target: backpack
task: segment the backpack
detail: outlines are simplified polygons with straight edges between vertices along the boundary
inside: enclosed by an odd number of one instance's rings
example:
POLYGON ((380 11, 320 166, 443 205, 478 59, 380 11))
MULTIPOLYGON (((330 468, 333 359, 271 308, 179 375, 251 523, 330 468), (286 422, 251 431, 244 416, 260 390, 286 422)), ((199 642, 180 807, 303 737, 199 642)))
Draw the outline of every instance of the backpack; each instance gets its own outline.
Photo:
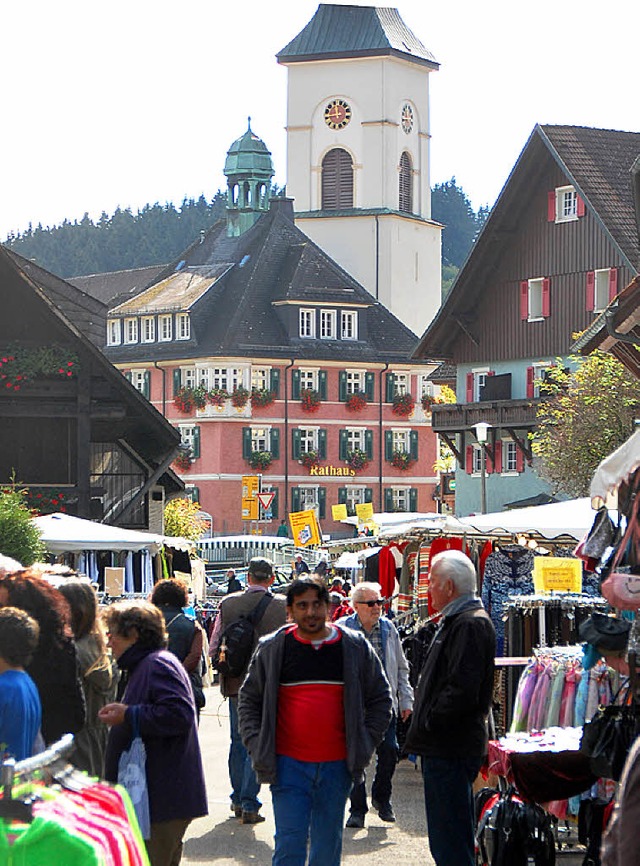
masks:
POLYGON ((524 802, 509 789, 498 798, 490 797, 482 804, 477 803, 480 812, 476 835, 478 846, 478 862, 484 866, 526 866, 531 862, 537 866, 555 866, 555 841, 551 817, 538 805, 524 802))
POLYGON ((270 593, 265 593, 264 596, 252 611, 246 615, 242 615, 223 629, 217 650, 213 662, 213 667, 224 676, 237 678, 243 676, 248 666, 257 641, 256 628, 273 597, 270 593))

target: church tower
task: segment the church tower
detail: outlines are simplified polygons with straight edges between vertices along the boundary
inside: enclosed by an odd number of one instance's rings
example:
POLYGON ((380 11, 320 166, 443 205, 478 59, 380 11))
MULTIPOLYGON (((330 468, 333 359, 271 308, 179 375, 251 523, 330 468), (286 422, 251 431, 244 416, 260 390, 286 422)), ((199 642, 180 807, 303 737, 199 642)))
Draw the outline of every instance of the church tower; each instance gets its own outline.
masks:
POLYGON ((231 237, 241 235, 251 227, 261 215, 269 210, 269 203, 271 183, 274 171, 270 152, 262 140, 252 132, 249 118, 247 131, 231 145, 227 153, 224 169, 224 173, 227 178, 227 234, 231 237))
POLYGON ((437 311, 441 300, 441 225, 431 220, 429 153, 429 74, 440 65, 402 20, 396 9, 322 4, 307 25, 276 57, 288 70, 287 143, 287 194, 294 199, 297 225, 415 333, 422 333, 437 311))

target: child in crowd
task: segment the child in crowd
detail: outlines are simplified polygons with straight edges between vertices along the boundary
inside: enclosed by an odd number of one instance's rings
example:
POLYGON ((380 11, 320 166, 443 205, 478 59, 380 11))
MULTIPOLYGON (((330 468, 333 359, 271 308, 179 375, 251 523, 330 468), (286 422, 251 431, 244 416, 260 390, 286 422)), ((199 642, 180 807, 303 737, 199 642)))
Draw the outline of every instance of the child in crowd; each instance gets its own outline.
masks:
POLYGON ((33 755, 41 724, 41 705, 38 691, 33 681, 24 669, 29 663, 38 643, 39 629, 37 622, 24 611, 13 607, 1 607, 0 612, 0 750, 19 761, 33 755))

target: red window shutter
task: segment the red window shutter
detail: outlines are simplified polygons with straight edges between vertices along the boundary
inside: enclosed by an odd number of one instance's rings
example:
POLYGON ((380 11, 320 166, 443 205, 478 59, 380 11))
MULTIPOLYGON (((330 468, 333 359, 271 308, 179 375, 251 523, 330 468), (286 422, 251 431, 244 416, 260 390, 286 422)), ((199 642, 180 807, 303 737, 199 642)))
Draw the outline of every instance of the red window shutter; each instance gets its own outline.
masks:
POLYGON ((487 372, 487 376, 496 376, 495 371, 491 370, 487 372))
POLYGON ((611 268, 609 272, 609 301, 612 301, 616 296, 618 292, 618 268, 611 268))
POLYGON ((528 318, 529 311, 528 288, 529 290, 528 281, 521 281, 520 288, 520 314, 521 320, 527 320, 528 318))
POLYGON ((526 397, 530 399, 534 398, 534 386, 535 372, 533 366, 528 366, 526 372, 526 397))
POLYGON ((497 440, 495 447, 495 455, 494 468, 496 473, 502 473, 502 440, 497 440))
POLYGON ((470 403, 474 401, 474 393, 473 395, 474 387, 474 378, 473 373, 467 373, 466 380, 466 402, 470 403))
POLYGON ((516 451, 516 468, 517 472, 524 472, 524 456, 519 447, 516 451))
POLYGON ((473 471, 473 448, 470 444, 466 448, 465 460, 466 466, 466 472, 470 475, 473 471))
POLYGON ((595 271, 589 271, 586 275, 586 311, 593 312, 595 308, 595 271))
POLYGON ((555 190, 553 190, 548 192, 548 207, 547 220, 550 222, 555 222, 556 216, 556 197, 555 190))
POLYGON ((578 194, 577 199, 577 217, 584 217, 586 210, 584 200, 578 194))
POLYGON ((546 318, 550 316, 550 278, 544 278, 542 286, 542 316, 546 318))

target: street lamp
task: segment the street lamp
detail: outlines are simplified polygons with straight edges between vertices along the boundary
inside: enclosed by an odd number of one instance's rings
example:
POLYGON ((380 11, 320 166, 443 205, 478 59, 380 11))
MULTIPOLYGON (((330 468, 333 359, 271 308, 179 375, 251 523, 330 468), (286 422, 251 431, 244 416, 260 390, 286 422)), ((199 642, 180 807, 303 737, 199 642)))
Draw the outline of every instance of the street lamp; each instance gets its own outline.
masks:
POLYGON ((487 510, 486 497, 486 448, 488 435, 488 431, 492 425, 486 422, 477 422, 473 427, 476 438, 481 448, 482 455, 481 466, 481 513, 485 514, 487 510))

